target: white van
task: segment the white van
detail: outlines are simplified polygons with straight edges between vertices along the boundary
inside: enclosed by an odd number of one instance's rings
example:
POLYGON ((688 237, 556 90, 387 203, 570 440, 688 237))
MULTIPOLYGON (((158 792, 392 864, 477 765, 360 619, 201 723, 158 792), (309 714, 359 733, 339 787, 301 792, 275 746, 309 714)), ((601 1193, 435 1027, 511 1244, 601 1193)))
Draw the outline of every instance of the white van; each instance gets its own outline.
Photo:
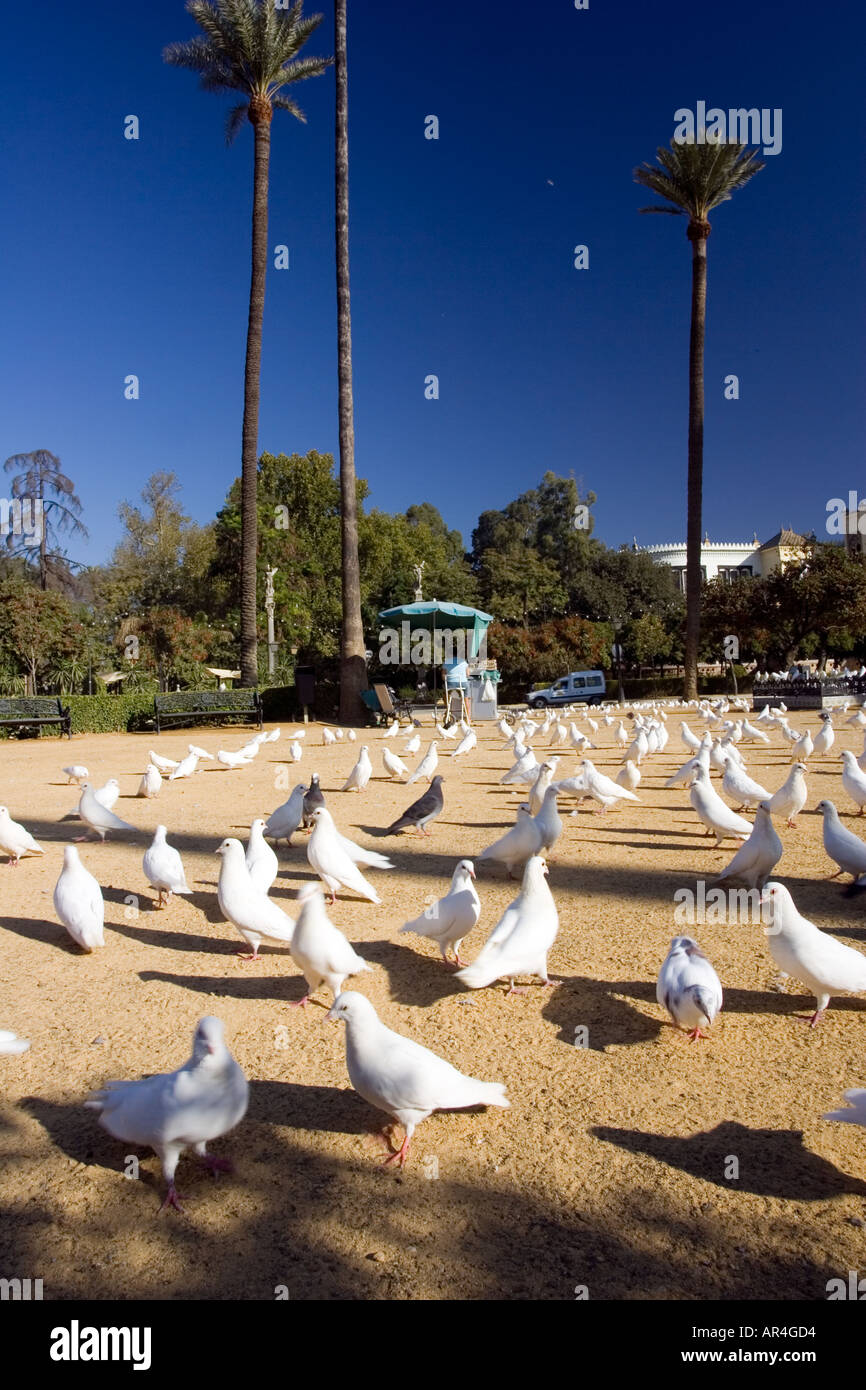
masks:
POLYGON ((591 705, 599 705, 606 694, 606 684, 604 673, 598 670, 585 670, 574 672, 558 680, 549 688, 530 691, 525 698, 531 708, 538 709, 581 702, 591 705))

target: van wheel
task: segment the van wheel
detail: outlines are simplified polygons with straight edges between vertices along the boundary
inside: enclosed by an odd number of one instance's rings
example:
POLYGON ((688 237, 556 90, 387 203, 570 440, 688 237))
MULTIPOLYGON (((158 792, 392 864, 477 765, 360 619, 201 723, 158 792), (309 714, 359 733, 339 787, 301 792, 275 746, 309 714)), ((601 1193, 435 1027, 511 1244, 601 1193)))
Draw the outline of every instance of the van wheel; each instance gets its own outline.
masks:
POLYGON ((547 701, 542 698, 534 699, 529 702, 531 708, 536 709, 543 709, 547 707, 547 701))

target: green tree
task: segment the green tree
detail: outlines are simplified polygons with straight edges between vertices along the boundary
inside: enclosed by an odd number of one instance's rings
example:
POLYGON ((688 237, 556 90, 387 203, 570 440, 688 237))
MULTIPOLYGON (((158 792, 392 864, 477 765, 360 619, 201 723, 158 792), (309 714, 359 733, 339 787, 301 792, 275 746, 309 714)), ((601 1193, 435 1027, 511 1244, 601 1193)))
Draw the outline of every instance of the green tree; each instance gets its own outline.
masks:
POLYGON ((12 660, 25 677, 27 694, 37 694, 48 673, 62 663, 81 656, 86 648, 86 632, 76 608, 61 594, 51 591, 43 591, 20 581, 11 580, 0 585, 0 654, 12 660))
POLYGON ((9 549, 28 558, 35 550, 37 557, 39 584, 43 591, 52 587, 66 593, 74 589, 74 581, 70 571, 79 562, 71 561, 60 543, 61 536, 67 535, 82 539, 88 538, 87 529, 81 521, 82 504, 75 492, 74 483, 62 472, 60 459, 47 450, 39 449, 29 453, 13 455, 5 461, 4 470, 12 474, 11 497, 20 501, 28 498, 32 507, 40 501, 42 524, 30 534, 15 535, 11 530, 7 532, 6 542, 9 549))
POLYGON ((688 216, 687 236, 692 246, 692 287, 689 356, 689 395, 687 521, 686 611, 684 699, 697 698, 697 670, 700 631, 703 446, 704 416, 704 348, 706 319, 707 241, 711 229, 709 214, 764 167, 754 151, 745 152, 743 144, 706 141, 706 132, 701 131, 698 139, 656 149, 657 166, 644 163, 634 173, 635 181, 662 197, 669 206, 657 205, 639 209, 643 213, 663 213, 688 216))
POLYGON ((198 73, 202 89, 211 92, 239 91, 244 99, 228 113, 226 140, 231 143, 246 118, 254 130, 252 234, 252 260, 246 350, 242 441, 241 684, 249 686, 258 682, 256 564, 257 519, 256 512, 258 428, 263 318, 268 250, 267 237, 271 123, 274 110, 284 110, 305 122, 303 112, 282 89, 326 71, 330 58, 296 57, 322 20, 322 15, 302 18, 302 0, 284 11, 267 0, 187 0, 186 9, 204 33, 188 41, 169 44, 163 55, 166 62, 198 73))

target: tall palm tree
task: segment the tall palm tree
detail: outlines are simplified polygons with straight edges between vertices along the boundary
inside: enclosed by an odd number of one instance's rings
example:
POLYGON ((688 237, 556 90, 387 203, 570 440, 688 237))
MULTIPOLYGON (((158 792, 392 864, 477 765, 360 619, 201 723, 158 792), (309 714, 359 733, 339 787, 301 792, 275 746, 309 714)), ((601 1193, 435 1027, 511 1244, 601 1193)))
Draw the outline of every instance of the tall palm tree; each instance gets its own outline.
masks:
POLYGON ((333 60, 326 58, 297 58, 297 54, 322 21, 323 15, 302 18, 302 0, 289 9, 277 9, 271 0, 187 0, 186 9, 204 33, 187 41, 167 45, 163 55, 165 62, 197 72, 203 90, 241 92, 244 99, 228 113, 225 138, 230 145, 246 117, 254 129, 254 154, 252 229, 252 262, 245 365, 242 446, 241 685, 252 686, 258 682, 256 581, 257 575, 257 459, 262 331, 267 261, 270 130, 274 109, 288 111, 304 123, 306 118, 293 100, 282 93, 284 87, 323 73, 333 60))
POLYGON ((30 518, 34 523, 32 533, 19 536, 9 530, 6 539, 8 549, 25 556, 30 550, 38 550, 38 563, 40 586, 43 591, 48 589, 50 580, 61 591, 73 590, 75 586, 69 569, 83 567, 80 563, 69 559, 59 541, 63 533, 86 539, 89 533, 81 520, 82 504, 76 493, 73 481, 62 472, 60 459, 44 448, 29 453, 14 455, 5 461, 4 470, 13 475, 10 490, 12 499, 30 499, 31 505, 41 500, 42 508, 41 525, 35 525, 35 514, 30 518))
POLYGON ((347 36, 346 0, 335 0, 335 61, 336 93, 335 128, 336 279, 338 314, 338 366, 342 571, 342 622, 340 700, 340 720, 345 724, 357 723, 361 707, 360 693, 366 685, 365 643, 362 624, 354 442, 352 355, 349 263, 349 172, 348 127, 347 36))
POLYGON ((671 206, 655 205, 639 209, 643 213, 662 213, 688 216, 687 236, 692 244, 692 288, 689 356, 689 402, 687 512, 686 622, 684 661, 684 699, 696 699, 700 623, 704 388, 703 370, 706 311, 707 257, 706 245, 710 230, 709 213, 764 167, 754 150, 747 152, 742 144, 708 139, 705 132, 699 132, 699 137, 656 150, 657 165, 643 164, 634 172, 635 181, 664 198, 671 206))

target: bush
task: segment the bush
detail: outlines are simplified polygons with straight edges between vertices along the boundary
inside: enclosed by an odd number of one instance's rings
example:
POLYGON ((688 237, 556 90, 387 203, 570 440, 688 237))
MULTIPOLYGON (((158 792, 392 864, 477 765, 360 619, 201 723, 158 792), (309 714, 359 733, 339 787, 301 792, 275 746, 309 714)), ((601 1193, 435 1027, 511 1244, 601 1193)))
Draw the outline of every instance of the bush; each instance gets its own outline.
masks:
POLYGON ((138 732, 154 726, 154 706, 152 693, 139 692, 126 694, 72 695, 63 698, 62 703, 70 708, 73 734, 116 732, 138 732))

